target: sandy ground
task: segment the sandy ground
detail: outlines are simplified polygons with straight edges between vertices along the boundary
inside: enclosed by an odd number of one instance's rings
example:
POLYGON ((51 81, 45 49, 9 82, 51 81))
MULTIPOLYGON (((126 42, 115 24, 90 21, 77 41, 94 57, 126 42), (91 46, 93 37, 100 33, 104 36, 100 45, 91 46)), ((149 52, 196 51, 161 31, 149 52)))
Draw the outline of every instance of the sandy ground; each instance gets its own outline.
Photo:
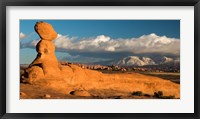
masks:
POLYGON ((116 93, 114 90, 92 90, 88 92, 90 93, 96 94, 100 93, 104 93, 104 95, 98 96, 78 96, 70 94, 66 94, 61 92, 58 92, 54 90, 47 88, 42 88, 39 86, 35 85, 25 84, 21 83, 20 86, 21 93, 20 94, 20 99, 157 99, 156 97, 150 96, 135 96, 130 93, 128 93, 118 92, 119 93, 118 95, 113 95, 113 92, 116 93))

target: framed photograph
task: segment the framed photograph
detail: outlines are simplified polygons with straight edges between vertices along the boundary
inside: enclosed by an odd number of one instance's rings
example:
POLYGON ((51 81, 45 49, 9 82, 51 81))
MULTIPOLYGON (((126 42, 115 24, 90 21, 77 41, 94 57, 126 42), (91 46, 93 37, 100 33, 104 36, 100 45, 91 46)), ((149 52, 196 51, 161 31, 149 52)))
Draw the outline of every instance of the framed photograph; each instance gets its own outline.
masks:
POLYGON ((1 56, 0 103, 0 115, 2 119, 13 118, 103 118, 154 118, 177 119, 183 118, 188 119, 194 118, 199 119, 199 74, 198 70, 199 66, 199 20, 200 4, 199 0, 176 0, 172 1, 168 0, 126 0, 122 1, 118 0, 109 1, 99 0, 95 1, 89 0, 64 0, 51 0, 47 1, 43 0, 6 0, 0 2, 0 24, 0 41, 1 47, 0 52, 1 56))

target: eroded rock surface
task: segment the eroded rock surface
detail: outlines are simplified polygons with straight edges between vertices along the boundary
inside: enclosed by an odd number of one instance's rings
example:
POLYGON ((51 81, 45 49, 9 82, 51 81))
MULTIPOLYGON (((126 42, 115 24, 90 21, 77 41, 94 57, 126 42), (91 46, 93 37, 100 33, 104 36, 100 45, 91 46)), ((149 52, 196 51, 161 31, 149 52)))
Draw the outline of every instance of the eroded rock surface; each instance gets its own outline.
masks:
POLYGON ((28 69, 26 70, 28 74, 28 82, 31 83, 38 80, 42 78, 55 77, 60 77, 60 65, 56 57, 55 52, 55 47, 53 42, 51 42, 57 38, 57 34, 56 32, 51 25, 45 22, 37 22, 35 26, 35 31, 37 32, 41 39, 36 46, 37 55, 34 61, 30 64, 28 69))

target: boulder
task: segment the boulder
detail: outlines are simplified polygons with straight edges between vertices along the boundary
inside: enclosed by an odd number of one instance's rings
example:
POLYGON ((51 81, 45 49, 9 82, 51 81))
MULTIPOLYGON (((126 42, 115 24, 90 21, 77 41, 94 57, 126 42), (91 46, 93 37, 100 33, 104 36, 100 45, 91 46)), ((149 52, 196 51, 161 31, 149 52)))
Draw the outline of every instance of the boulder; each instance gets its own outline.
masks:
POLYGON ((33 66, 31 67, 26 70, 28 74, 28 82, 31 83, 32 83, 41 79, 44 78, 44 73, 42 68, 38 66, 33 66))
POLYGON ((46 40, 52 41, 53 40, 57 38, 57 34, 55 30, 53 28, 51 24, 44 22, 37 22, 34 28, 35 28, 36 33, 37 32, 41 39, 46 40))

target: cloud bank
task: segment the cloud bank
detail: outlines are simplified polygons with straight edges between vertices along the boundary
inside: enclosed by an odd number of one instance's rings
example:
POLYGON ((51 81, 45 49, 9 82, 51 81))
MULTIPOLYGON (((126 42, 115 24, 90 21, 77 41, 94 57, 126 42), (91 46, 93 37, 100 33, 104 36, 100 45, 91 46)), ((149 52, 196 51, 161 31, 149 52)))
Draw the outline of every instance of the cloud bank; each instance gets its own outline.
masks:
POLYGON ((19 37, 21 41, 23 39, 27 37, 26 36, 24 33, 20 32, 19 37))
MULTIPOLYGON (((142 37, 125 39, 124 38, 112 39, 111 37, 103 35, 100 35, 93 38, 84 38, 78 39, 75 37, 70 37, 66 35, 64 35, 58 34, 57 38, 54 42, 57 49, 57 51, 75 52, 79 52, 84 53, 82 52, 88 53, 103 52, 107 53, 108 52, 120 52, 141 53, 164 53, 175 54, 179 55, 180 51, 180 40, 178 39, 173 38, 169 38, 165 36, 159 36, 153 33, 152 34, 146 35, 140 36, 142 37)), ((26 47, 35 48, 36 44, 38 43, 40 39, 36 40, 34 40, 30 42, 25 43, 21 43, 21 47, 26 47)))

